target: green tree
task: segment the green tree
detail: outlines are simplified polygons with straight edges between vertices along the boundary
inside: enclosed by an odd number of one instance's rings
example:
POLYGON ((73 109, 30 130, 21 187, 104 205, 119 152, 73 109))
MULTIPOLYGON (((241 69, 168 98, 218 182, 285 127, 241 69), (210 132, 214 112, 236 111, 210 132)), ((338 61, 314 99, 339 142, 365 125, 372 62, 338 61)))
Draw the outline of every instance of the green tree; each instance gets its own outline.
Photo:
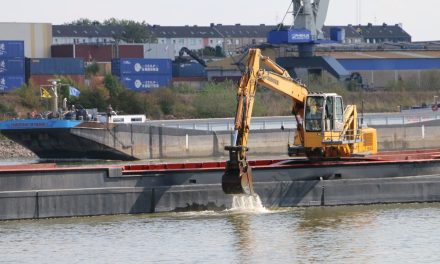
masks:
POLYGON ((216 54, 216 49, 208 46, 201 49, 197 50, 198 55, 203 57, 204 56, 215 56, 216 54))
POLYGON ((124 87, 115 76, 108 74, 104 77, 104 85, 108 90, 111 98, 112 97, 116 97, 122 92, 125 90, 124 87))
POLYGON ((92 20, 87 18, 81 18, 76 20, 75 20, 71 22, 65 23, 65 25, 69 25, 84 26, 98 26, 102 24, 100 22, 96 20, 92 20))
POLYGON ((89 64, 88 64, 85 70, 86 76, 89 77, 95 76, 99 71, 99 67, 97 63, 95 62, 97 61, 93 61, 89 64))
POLYGON ((215 56, 218 57, 224 57, 225 55, 224 56, 223 50, 221 46, 217 45, 215 48, 215 56))
POLYGON ((152 34, 148 27, 148 24, 144 21, 140 22, 129 20, 124 19, 120 20, 113 18, 111 18, 104 21, 102 25, 121 26, 122 30, 114 35, 114 39, 124 41, 128 43, 148 43, 155 42, 156 38, 152 34))

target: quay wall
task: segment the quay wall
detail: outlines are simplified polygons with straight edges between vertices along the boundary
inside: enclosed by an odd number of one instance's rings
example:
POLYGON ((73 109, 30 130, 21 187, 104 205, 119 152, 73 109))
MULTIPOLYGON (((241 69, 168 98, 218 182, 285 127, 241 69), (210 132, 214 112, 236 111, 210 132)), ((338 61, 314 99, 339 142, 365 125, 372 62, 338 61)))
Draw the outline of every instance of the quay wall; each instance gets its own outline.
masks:
MULTIPOLYGON (((233 131, 207 131, 150 126, 131 124, 121 124, 107 129, 83 128, 72 128, 72 135, 89 139, 139 159, 165 159, 169 158, 214 157, 227 156, 228 154, 223 148, 233 142, 233 131)), ((378 147, 379 151, 409 149, 432 148, 440 147, 440 141, 438 137, 440 133, 440 122, 436 121, 405 125, 383 126, 376 126, 378 137, 378 147)), ((260 155, 283 154, 287 153, 287 144, 292 142, 295 133, 293 129, 265 129, 265 130, 252 130, 248 141, 249 155, 260 155)))

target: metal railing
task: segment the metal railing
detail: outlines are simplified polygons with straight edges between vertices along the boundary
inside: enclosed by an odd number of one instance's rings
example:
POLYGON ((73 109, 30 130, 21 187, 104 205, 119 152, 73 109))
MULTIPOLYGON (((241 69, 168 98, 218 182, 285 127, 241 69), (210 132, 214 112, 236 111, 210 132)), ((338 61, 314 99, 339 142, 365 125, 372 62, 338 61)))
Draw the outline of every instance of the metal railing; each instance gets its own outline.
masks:
MULTIPOLYGON (((366 114, 363 117, 363 123, 368 126, 387 125, 400 125, 416 123, 440 119, 440 113, 435 112, 400 113, 388 113, 366 114)), ((218 119, 199 119, 177 120, 155 120, 147 121, 154 125, 168 127, 199 130, 212 131, 229 131, 234 129, 234 118, 220 118, 218 119)), ((252 130, 263 129, 279 129, 282 127, 285 129, 296 129, 296 122, 294 116, 276 116, 274 117, 258 117, 252 118, 251 127, 252 130)), ((358 119, 361 119, 360 114, 358 119)))

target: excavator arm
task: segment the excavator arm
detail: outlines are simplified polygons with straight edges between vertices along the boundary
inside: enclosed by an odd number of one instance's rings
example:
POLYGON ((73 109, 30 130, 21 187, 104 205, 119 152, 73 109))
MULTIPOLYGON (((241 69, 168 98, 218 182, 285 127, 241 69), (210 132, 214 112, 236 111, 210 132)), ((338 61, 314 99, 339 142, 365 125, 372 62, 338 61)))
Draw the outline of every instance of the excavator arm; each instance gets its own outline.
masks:
MULTIPOLYGON (((256 90, 258 84, 266 87, 291 98, 293 102, 293 107, 292 111, 296 117, 303 114, 304 100, 308 93, 306 87, 299 82, 292 79, 287 71, 268 58, 261 55, 261 50, 257 49, 250 49, 248 54, 247 66, 246 71, 242 77, 237 92, 237 106, 235 120, 233 141, 231 146, 224 147, 229 151, 229 160, 227 161, 225 173, 222 178, 222 187, 224 192, 228 194, 253 194, 252 173, 251 169, 247 161, 247 154, 248 149, 247 145, 251 119, 256 90), (269 71, 263 69, 262 64, 271 70, 269 71)), ((298 130, 302 135, 302 129, 299 124, 298 130)))

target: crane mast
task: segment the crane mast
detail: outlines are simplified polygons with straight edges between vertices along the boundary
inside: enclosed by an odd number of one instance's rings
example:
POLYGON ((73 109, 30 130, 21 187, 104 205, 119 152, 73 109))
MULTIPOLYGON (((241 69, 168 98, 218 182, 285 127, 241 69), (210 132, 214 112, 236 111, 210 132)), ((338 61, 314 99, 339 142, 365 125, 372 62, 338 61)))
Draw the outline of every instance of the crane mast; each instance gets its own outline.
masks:
POLYGON ((293 6, 294 25, 293 28, 296 29, 306 29, 311 32, 312 40, 324 39, 323 31, 322 30, 327 14, 329 3, 330 0, 292 0, 293 6))

